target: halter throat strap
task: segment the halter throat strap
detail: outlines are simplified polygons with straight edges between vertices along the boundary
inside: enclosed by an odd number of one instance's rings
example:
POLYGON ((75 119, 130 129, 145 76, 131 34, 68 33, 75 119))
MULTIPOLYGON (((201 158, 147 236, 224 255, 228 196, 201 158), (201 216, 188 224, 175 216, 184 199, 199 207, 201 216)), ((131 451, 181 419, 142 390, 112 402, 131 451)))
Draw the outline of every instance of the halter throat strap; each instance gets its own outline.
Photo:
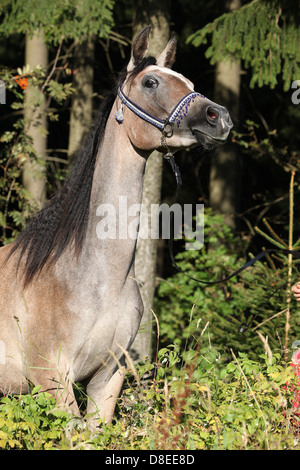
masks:
POLYGON ((179 126, 182 119, 187 113, 188 107, 192 101, 198 96, 205 97, 197 92, 192 92, 184 96, 177 104, 169 115, 165 120, 153 116, 147 112, 128 98, 124 93, 120 86, 118 89, 118 95, 121 100, 121 104, 120 108, 116 114, 116 120, 120 123, 122 123, 124 119, 123 112, 123 104, 126 106, 139 117, 157 128, 162 131, 168 130, 168 126, 171 126, 172 132, 174 125, 175 121, 177 120, 177 125, 179 126))

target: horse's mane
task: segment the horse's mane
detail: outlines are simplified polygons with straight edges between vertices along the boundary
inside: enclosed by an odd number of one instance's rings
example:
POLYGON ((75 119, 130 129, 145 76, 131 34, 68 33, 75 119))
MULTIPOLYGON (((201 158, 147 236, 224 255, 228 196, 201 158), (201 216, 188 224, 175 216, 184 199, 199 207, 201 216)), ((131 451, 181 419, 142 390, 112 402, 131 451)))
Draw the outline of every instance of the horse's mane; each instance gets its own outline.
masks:
POLYGON ((89 215, 89 209, 94 170, 99 146, 103 138, 108 118, 117 95, 117 88, 128 78, 133 78, 141 71, 148 66, 156 63, 156 58, 149 57, 144 60, 128 74, 125 69, 120 75, 117 85, 102 102, 93 126, 75 160, 72 168, 62 188, 45 206, 41 211, 36 214, 26 228, 20 234, 13 244, 9 254, 8 259, 17 251, 19 251, 18 268, 22 259, 25 258, 24 269, 24 287, 28 286, 35 276, 39 274, 45 266, 55 263, 66 249, 70 246, 74 247, 76 256, 80 254, 85 239, 89 215))

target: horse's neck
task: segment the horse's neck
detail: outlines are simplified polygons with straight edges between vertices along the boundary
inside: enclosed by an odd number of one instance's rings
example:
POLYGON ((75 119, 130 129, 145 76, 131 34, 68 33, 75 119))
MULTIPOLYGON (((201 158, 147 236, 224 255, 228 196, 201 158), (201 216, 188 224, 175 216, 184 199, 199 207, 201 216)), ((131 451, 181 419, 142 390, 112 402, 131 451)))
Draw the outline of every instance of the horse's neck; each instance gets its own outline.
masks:
POLYGON ((143 181, 146 158, 140 155, 132 145, 122 125, 118 124, 114 117, 115 111, 113 110, 108 120, 104 138, 98 153, 94 175, 90 207, 90 221, 92 225, 95 221, 95 214, 100 204, 118 204, 120 196, 126 197, 128 201, 128 205, 141 202, 142 194, 143 181))
POLYGON ((79 263, 76 268, 84 273, 84 276, 99 277, 122 284, 130 273, 133 262, 136 244, 134 237, 127 236, 124 232, 127 220, 125 210, 130 208, 134 204, 141 204, 144 172, 146 159, 133 148, 126 134, 123 126, 117 123, 112 112, 108 120, 104 137, 99 149, 94 173, 90 204, 89 219, 86 237, 79 263), (103 239, 99 224, 101 220, 108 221, 107 210, 115 216, 115 221, 113 217, 110 223, 116 222, 115 227, 106 227, 109 232, 108 238, 103 239), (114 238, 114 228, 117 232, 114 238))

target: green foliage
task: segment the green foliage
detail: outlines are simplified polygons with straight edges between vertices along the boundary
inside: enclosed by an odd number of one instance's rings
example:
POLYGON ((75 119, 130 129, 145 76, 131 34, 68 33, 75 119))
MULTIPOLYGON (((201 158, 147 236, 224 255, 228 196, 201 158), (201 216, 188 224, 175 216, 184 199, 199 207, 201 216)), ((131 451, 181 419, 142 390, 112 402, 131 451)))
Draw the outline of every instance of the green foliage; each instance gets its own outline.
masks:
POLYGON ((238 62, 242 61, 244 66, 252 70, 250 87, 267 85, 274 89, 278 80, 278 75, 281 75, 285 91, 289 90, 292 82, 300 77, 300 30, 297 22, 298 14, 296 5, 290 2, 286 8, 283 1, 255 0, 234 11, 224 14, 190 36, 187 41, 197 47, 201 44, 207 44, 209 36, 211 43, 206 52, 206 56, 214 64, 218 61, 234 57, 238 62))
MULTIPOLYGON (((273 348, 280 349, 280 341, 284 342, 285 318, 285 308, 289 297, 288 282, 296 277, 288 278, 288 257, 277 252, 274 258, 269 256, 266 261, 258 262, 252 267, 242 273, 238 278, 234 278, 225 284, 206 286, 200 284, 181 273, 177 273, 159 284, 155 307, 160 324, 160 333, 163 344, 173 343, 186 350, 194 349, 203 342, 203 331, 207 330, 209 334, 206 338, 207 343, 212 342, 221 354, 231 348, 248 353, 252 359, 261 353, 262 344, 256 332, 259 326, 259 331, 268 337, 273 348), (241 323, 251 320, 256 315, 251 329, 243 334, 238 331, 241 323)), ((177 255, 177 262, 180 268, 189 275, 203 281, 212 281, 220 279, 230 274, 243 265, 246 261, 244 255, 248 245, 239 238, 234 236, 224 222, 223 217, 215 214, 208 208, 205 211, 204 247, 200 250, 187 250, 177 255)), ((295 338, 300 337, 299 321, 296 312, 292 317, 292 333, 295 338)), ((256 230, 272 243, 274 239, 274 232, 269 236, 260 229, 256 230)), ((286 248, 284 244, 275 239, 275 247, 286 248)), ((267 229, 271 230, 270 226, 266 223, 267 229)), ((296 266, 297 260, 291 262, 296 266)))
POLYGON ((25 450, 42 449, 46 450, 56 448, 57 444, 62 441, 65 435, 64 429, 70 418, 68 413, 55 409, 55 399, 49 393, 37 393, 41 387, 35 387, 30 395, 23 395, 19 397, 5 397, 0 400, 0 449, 21 449, 25 450))
POLYGON ((62 0, 51 2, 44 0, 3 0, 0 6, 0 34, 7 36, 15 33, 32 34, 37 30, 43 29, 45 40, 49 43, 58 44, 62 38, 67 39, 76 39, 80 42, 93 35, 103 38, 108 37, 111 28, 113 24, 113 16, 112 12, 114 4, 114 0, 85 0, 84 2, 77 0, 72 0, 66 1, 62 0))
POLYGON ((223 450, 269 450, 300 449, 296 423, 298 419, 293 412, 292 405, 294 398, 292 388, 285 385, 296 383, 290 367, 286 368, 279 354, 273 354, 271 361, 269 356, 263 354, 253 361, 243 352, 236 357, 233 351, 231 359, 225 366, 214 346, 184 354, 173 344, 159 351, 155 364, 147 360, 137 365, 133 373, 128 372, 124 389, 118 402, 118 411, 113 424, 102 425, 100 432, 92 436, 81 419, 74 420, 66 413, 56 408, 54 398, 47 393, 38 393, 38 386, 30 394, 17 397, 5 397, 0 400, 0 449, 39 450, 56 449, 105 450, 223 450), (155 373, 154 378, 145 379, 150 371, 155 373))
MULTIPOLYGON (((233 326, 236 332, 240 321, 239 314, 234 313, 237 306, 235 299, 231 300, 230 294, 227 288, 223 286, 206 287, 180 273, 176 273, 170 278, 160 284, 157 295, 157 301, 155 306, 160 322, 160 334, 163 342, 173 342, 182 347, 185 343, 193 341, 198 342, 203 328, 212 321, 212 317, 218 317, 221 323, 220 327, 224 333, 223 338, 229 339, 228 335, 233 326)), ((243 264, 242 257, 243 244, 234 239, 230 229, 225 224, 221 215, 214 215, 210 209, 205 209, 204 247, 200 250, 187 250, 177 255, 177 262, 180 268, 190 276, 203 281, 212 281, 226 276, 243 264), (235 246, 235 251, 228 249, 235 246)))
POLYGON ((60 83, 54 80, 50 80, 47 89, 48 92, 50 97, 54 98, 58 104, 60 104, 67 99, 69 95, 71 95, 74 90, 73 91, 72 84, 70 83, 60 83))
MULTIPOLYGON (((286 382, 293 383, 295 379, 290 369, 285 367, 279 354, 273 355, 272 360, 264 354, 252 361, 245 353, 240 353, 236 359, 234 352, 225 366, 218 351, 213 346, 185 353, 172 344, 160 350, 155 365, 147 361, 138 365, 133 376, 127 376, 127 384, 119 401, 119 414, 117 424, 106 429, 106 433, 114 431, 115 442, 109 441, 109 449, 120 449, 205 450, 216 450, 289 449, 297 446, 297 428, 293 428, 290 419, 294 417, 291 407, 294 397, 290 389, 285 387, 286 382), (155 374, 154 379, 143 381, 143 373, 148 374, 149 367, 155 374)), ((102 436, 94 439, 94 445, 102 441, 102 436)))
MULTIPOLYGON (((290 126, 288 130, 284 128, 277 131, 276 129, 270 130, 260 139, 258 135, 261 129, 257 123, 247 119, 243 125, 244 131, 242 132, 232 131, 233 139, 232 137, 233 142, 240 146, 240 148, 245 155, 250 155, 252 159, 256 160, 270 157, 276 164, 276 166, 283 168, 286 172, 291 170, 291 168, 300 168, 299 153, 299 147, 298 136, 288 135, 288 131, 291 131, 290 126), (289 145, 285 145, 287 141, 289 145)), ((296 106, 291 106, 290 108, 292 116, 292 119, 298 120, 300 117, 300 109, 296 106)))

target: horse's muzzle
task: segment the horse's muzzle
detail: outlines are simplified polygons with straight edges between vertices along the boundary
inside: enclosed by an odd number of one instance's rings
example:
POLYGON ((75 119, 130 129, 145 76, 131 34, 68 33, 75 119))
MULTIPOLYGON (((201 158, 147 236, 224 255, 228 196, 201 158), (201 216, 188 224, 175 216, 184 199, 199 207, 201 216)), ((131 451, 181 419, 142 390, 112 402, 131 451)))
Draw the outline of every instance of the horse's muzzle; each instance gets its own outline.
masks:
POLYGON ((216 105, 209 105, 206 109, 206 117, 207 121, 212 127, 216 127, 218 132, 222 131, 229 133, 230 130, 233 126, 233 124, 230 116, 229 113, 225 107, 216 105))
POLYGON ((189 124, 189 126, 198 142, 202 144, 208 142, 212 144, 221 144, 225 142, 233 125, 231 118, 227 109, 226 108, 208 100, 208 104, 207 104, 201 108, 200 112, 198 111, 197 115, 194 115, 189 124))

